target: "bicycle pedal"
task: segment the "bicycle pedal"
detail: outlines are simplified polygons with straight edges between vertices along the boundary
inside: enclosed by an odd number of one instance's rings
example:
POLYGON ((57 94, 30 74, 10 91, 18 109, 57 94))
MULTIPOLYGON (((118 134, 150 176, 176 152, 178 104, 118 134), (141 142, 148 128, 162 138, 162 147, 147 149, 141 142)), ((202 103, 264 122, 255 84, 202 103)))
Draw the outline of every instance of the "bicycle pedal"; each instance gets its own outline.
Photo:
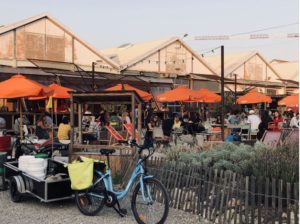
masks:
POLYGON ((120 210, 120 214, 121 212, 123 215, 127 215, 127 209, 124 209, 120 208, 119 212, 120 210))

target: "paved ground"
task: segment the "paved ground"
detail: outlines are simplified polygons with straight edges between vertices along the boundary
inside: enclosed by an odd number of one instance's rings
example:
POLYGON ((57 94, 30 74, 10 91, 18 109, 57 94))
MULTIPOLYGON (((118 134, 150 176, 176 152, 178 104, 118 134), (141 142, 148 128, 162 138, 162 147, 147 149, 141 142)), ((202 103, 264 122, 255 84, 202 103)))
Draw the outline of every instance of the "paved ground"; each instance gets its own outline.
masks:
MULTIPOLYGON (((74 201, 70 200, 61 202, 47 203, 41 203, 37 200, 32 198, 26 198, 22 203, 15 203, 11 202, 8 191, 0 192, 0 224, 66 224, 98 224, 102 223, 107 224, 119 224, 136 223, 131 212, 130 207, 129 198, 121 202, 121 206, 127 209, 128 213, 126 217, 122 218, 110 208, 104 208, 97 216, 91 217, 82 215, 77 208, 74 201)), ((167 221, 170 224, 178 224, 182 223, 186 224, 195 223, 200 223, 198 217, 189 213, 173 209, 170 209, 169 215, 167 221)))

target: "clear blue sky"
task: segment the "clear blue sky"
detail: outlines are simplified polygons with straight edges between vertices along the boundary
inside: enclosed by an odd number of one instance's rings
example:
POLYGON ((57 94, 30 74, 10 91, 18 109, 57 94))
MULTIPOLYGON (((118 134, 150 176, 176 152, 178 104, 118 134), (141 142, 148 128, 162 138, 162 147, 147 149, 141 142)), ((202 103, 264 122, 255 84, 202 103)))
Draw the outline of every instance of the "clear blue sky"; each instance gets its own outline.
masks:
MULTIPOLYGON (((294 23, 299 21, 299 6, 298 0, 185 0, 102 0, 44 0, 40 1, 34 0, 0 0, 0 25, 9 24, 44 12, 48 12, 78 35, 98 49, 113 47, 129 42, 134 43, 174 36, 181 36, 188 32, 189 37, 203 35, 233 34, 281 25, 294 23)), ((241 40, 229 41, 198 41, 187 39, 187 43, 197 51, 202 52, 214 47, 225 44, 225 52, 235 52, 253 50, 258 50, 269 59, 278 58, 290 60, 298 60, 299 43, 298 39, 241 40)), ((271 30, 262 33, 276 33, 299 32, 299 24, 283 28, 271 30)))

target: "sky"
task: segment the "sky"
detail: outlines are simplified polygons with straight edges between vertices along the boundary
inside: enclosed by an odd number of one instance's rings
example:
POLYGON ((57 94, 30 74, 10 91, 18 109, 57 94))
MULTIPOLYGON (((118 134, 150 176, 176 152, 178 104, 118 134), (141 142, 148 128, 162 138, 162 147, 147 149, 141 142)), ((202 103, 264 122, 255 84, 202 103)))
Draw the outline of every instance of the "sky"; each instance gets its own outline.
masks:
POLYGON ((269 34, 273 36, 299 32, 299 17, 299 5, 298 0, 184 0, 111 0, 107 1, 101 0, 45 0, 41 1, 33 0, 0 0, 0 25, 7 25, 42 13, 47 12, 83 39, 98 49, 114 47, 127 43, 136 43, 154 40, 168 37, 188 35, 184 40, 196 51, 201 54, 207 55, 214 54, 210 50, 223 44, 226 53, 257 50, 270 61, 275 58, 296 61, 299 56, 299 38, 274 38, 263 40, 254 40, 246 39, 240 40, 212 41, 194 40, 194 36, 213 35, 229 35, 259 30, 266 28, 288 25, 275 29, 271 29, 259 32, 269 34))

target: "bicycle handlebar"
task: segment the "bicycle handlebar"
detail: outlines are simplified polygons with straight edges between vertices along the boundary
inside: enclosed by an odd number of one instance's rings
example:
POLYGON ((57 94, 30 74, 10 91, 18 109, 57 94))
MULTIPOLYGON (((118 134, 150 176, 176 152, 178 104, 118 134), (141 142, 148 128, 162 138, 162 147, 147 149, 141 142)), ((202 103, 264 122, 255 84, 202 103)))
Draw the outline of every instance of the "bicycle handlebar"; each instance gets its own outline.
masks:
POLYGON ((142 158, 142 161, 145 161, 146 160, 154 154, 155 150, 154 147, 151 153, 150 149, 137 144, 136 140, 130 140, 132 141, 128 141, 128 143, 131 147, 134 146, 138 148, 138 152, 141 157, 141 153, 145 150, 148 150, 149 154, 146 157, 142 158))

